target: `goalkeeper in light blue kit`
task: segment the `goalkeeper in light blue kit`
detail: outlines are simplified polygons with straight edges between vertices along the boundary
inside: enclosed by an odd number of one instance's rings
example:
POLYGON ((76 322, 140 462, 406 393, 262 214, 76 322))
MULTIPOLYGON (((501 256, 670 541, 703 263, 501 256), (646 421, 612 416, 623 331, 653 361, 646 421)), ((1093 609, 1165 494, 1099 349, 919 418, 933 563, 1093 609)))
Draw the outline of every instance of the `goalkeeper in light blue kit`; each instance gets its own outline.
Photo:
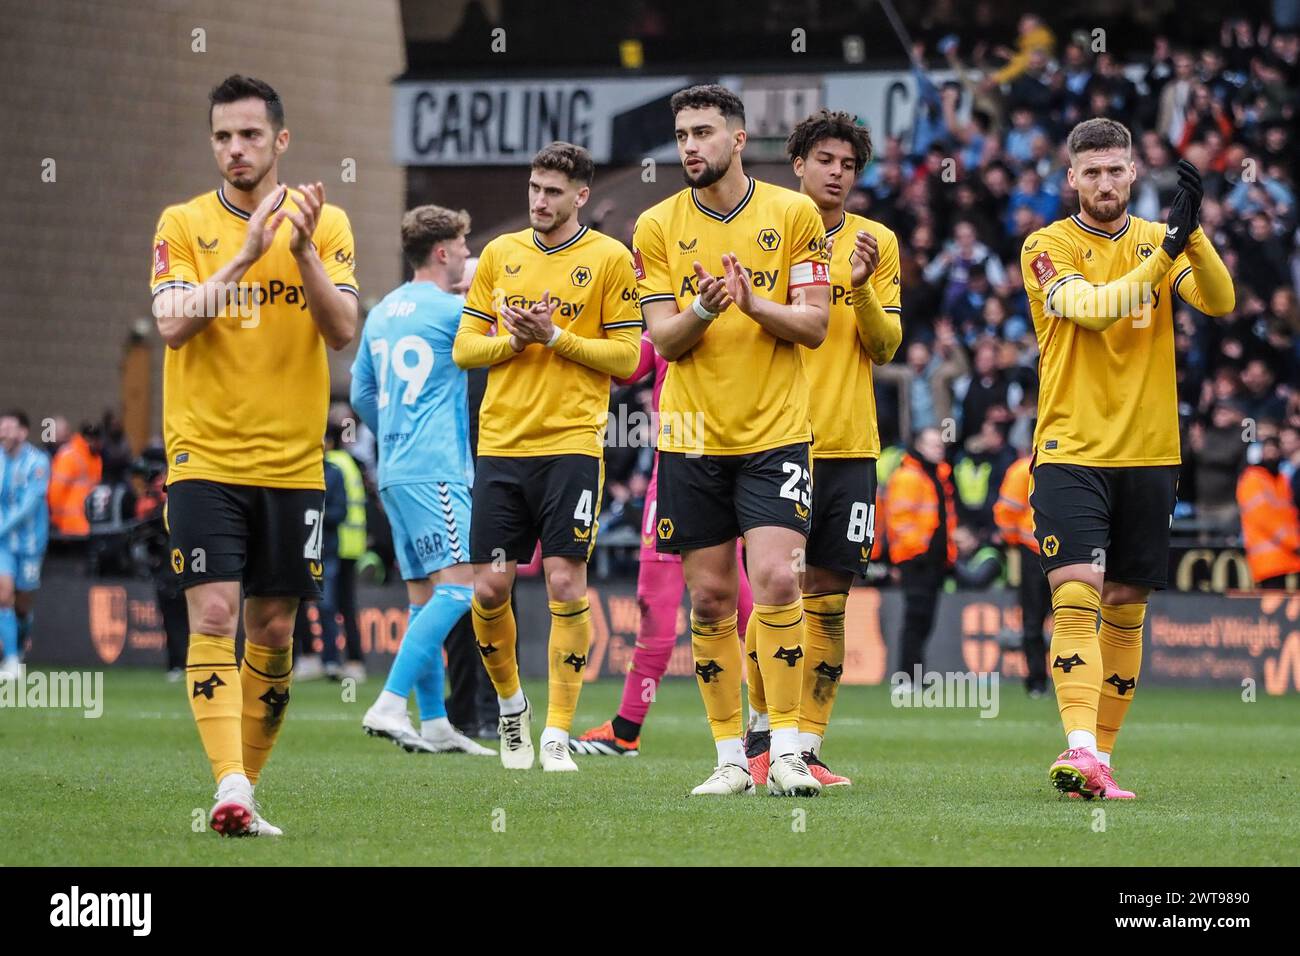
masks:
POLYGON ((363 717, 363 728, 371 735, 389 738, 410 752, 459 752, 492 757, 496 753, 469 739, 450 724, 445 709, 443 642, 471 605, 473 577, 469 558, 470 490, 474 474, 470 449, 466 375, 450 357, 465 300, 450 290, 460 281, 469 252, 466 240, 470 224, 468 215, 428 204, 411 210, 402 218, 402 252, 414 271, 412 280, 393 290, 369 312, 352 372, 351 405, 378 439, 380 497, 390 522, 401 574, 407 585, 410 604, 408 629, 379 698, 363 717), (414 689, 422 723, 418 734, 411 723, 406 702, 414 689))

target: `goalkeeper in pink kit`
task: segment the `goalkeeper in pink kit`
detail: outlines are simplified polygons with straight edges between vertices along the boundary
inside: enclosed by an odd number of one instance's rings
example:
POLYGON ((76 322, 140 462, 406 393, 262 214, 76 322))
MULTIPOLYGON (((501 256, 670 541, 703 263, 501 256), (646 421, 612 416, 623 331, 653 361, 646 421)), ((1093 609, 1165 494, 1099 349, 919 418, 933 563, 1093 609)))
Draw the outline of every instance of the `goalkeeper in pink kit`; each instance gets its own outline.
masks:
MULTIPOLYGON (((656 552, 655 540, 658 452, 647 490, 642 526, 637 595, 640 609, 640 622, 632 664, 625 681, 622 700, 616 716, 570 740, 570 749, 579 754, 622 756, 637 756, 640 751, 640 732, 660 681, 666 671, 677 638, 677 622, 684 586, 680 555, 656 552)), ((626 379, 616 379, 621 385, 633 384, 654 370, 653 407, 657 415, 660 405, 660 397, 669 363, 655 352, 648 335, 642 335, 641 358, 636 370, 626 379)), ((738 539, 739 590, 738 619, 742 643, 753 600, 738 539)))

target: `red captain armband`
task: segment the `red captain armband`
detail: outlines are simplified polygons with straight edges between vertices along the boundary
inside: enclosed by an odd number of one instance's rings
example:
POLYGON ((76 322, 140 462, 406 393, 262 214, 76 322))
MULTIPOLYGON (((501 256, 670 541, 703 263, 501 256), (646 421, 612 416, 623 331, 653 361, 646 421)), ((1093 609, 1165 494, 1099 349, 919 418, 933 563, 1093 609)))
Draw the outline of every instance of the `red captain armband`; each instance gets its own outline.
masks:
POLYGON ((154 247, 154 277, 156 278, 169 272, 169 257, 168 246, 166 240, 159 240, 154 247))
POLYGON ((637 249, 633 249, 633 261, 634 273, 637 280, 640 281, 645 279, 645 271, 641 252, 637 249))
POLYGON ((1040 288, 1046 285, 1049 280, 1057 276, 1057 271, 1048 253, 1044 250, 1029 263, 1040 288))
POLYGON ((789 288, 792 289, 810 286, 830 286, 829 267, 827 263, 815 261, 806 261, 792 266, 790 275, 789 288))

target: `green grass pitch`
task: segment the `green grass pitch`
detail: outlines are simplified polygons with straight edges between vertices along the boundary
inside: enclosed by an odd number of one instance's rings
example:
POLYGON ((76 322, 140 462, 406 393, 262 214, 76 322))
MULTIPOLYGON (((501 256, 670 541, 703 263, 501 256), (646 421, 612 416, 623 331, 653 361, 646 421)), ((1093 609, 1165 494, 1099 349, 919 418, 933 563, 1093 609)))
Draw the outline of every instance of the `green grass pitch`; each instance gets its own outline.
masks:
MULTIPOLYGON (((165 683, 161 673, 112 669, 105 674, 103 717, 91 720, 72 710, 0 709, 0 865, 419 865, 474 864, 731 865, 795 864, 1052 865, 1293 865, 1300 857, 1299 696, 1243 702, 1239 691, 1140 690, 1116 754, 1117 777, 1140 796, 1133 803, 1062 800, 1048 785, 1046 769, 1063 745, 1052 700, 1028 701, 1019 685, 1003 684, 999 716, 981 719, 975 710, 893 709, 886 688, 845 687, 839 696, 824 756, 833 768, 854 778, 854 786, 811 799, 687 797, 713 765, 713 748, 694 683, 668 682, 652 708, 640 758, 578 757, 581 773, 506 772, 494 758, 412 755, 362 733, 359 719, 381 685, 373 677, 346 703, 337 684, 320 682, 295 686, 287 724, 258 792, 264 814, 287 833, 281 840, 224 840, 191 822, 208 810, 214 789, 186 703, 184 685, 165 683)), ((622 687, 603 680, 583 689, 575 730, 611 716, 622 687)), ((534 737, 541 733, 545 684, 529 681, 535 705, 534 737)))

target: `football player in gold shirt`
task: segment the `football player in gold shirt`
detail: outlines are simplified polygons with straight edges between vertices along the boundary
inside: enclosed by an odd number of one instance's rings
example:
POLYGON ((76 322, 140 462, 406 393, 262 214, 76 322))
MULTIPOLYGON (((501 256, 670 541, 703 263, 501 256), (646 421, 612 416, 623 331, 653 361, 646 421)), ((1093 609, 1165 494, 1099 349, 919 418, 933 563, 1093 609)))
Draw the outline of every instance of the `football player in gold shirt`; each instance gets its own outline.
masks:
POLYGON ((756 630, 753 669, 762 673, 771 731, 769 793, 814 796, 822 787, 799 756, 799 705, 804 663, 804 620, 797 569, 807 538, 811 508, 810 410, 802 347, 818 347, 827 333, 829 286, 824 224, 809 197, 746 176, 740 159, 746 140, 741 98, 720 85, 704 85, 677 92, 670 102, 687 187, 641 214, 635 227, 634 248, 643 312, 655 348, 670 363, 660 401, 657 548, 680 554, 691 601, 691 631, 697 678, 716 745, 718 765, 694 795, 739 795, 755 789, 742 743, 741 702, 742 649, 738 643, 736 537, 743 535, 755 603, 747 630, 756 630))
POLYGON ((470 559, 474 566, 473 624, 479 651, 499 697, 502 764, 510 769, 530 769, 535 755, 531 734, 531 707, 520 685, 510 595, 518 561, 530 561, 539 537, 551 615, 548 712, 541 739, 543 771, 577 771, 569 751, 569 733, 583 680, 592 630, 585 568, 597 536, 603 477, 601 427, 608 412, 611 376, 627 377, 638 365, 642 325, 631 258, 624 244, 581 224, 578 215, 589 196, 595 166, 585 148, 556 141, 534 155, 529 176, 530 228, 493 238, 480 255, 453 348, 453 359, 461 368, 490 367, 481 412, 470 526, 470 559))
POLYGON ((1068 748, 1049 769, 1050 780, 1065 793, 1126 800, 1134 794, 1115 785, 1110 766, 1115 740, 1134 695, 1140 669, 1143 626, 1149 591, 1166 585, 1170 523, 1181 456, 1176 391, 1173 315, 1174 295, 1207 315, 1223 315, 1235 307, 1231 278, 1197 220, 1202 191, 1198 170, 1185 160, 1179 161, 1179 186, 1164 224, 1137 219, 1126 211, 1136 173, 1129 130, 1115 120, 1096 118, 1079 123, 1069 135, 1069 183, 1079 194, 1081 212, 1030 234, 1024 244, 1021 264, 1040 349, 1040 391, 1030 498, 1043 567, 1051 586, 1055 621, 1049 658, 1068 748))
MULTIPOLYGON (((871 368, 890 361, 902 338, 898 239, 885 225, 847 212, 843 209, 849 189, 872 156, 871 135, 848 113, 822 110, 799 123, 789 136, 786 149, 803 192, 815 201, 826 229, 830 256, 831 299, 827 339, 817 348, 802 351, 810 385, 813 441, 812 517, 802 586, 806 636, 804 670, 800 704, 800 756, 823 786, 848 786, 851 779, 832 772, 821 759, 821 747, 843 669, 845 608, 854 576, 866 571, 873 544, 876 490, 876 462, 881 452, 871 368)), ((761 674, 753 673, 749 682, 751 725, 744 740, 751 774, 757 786, 765 782, 769 760, 769 722, 761 674)), ((753 640, 747 640, 747 652, 755 659, 753 640)))
POLYGON ((155 233, 152 275, 154 314, 167 349, 164 365, 164 427, 169 469, 167 512, 173 570, 185 592, 191 629, 187 667, 192 712, 219 788, 208 822, 222 836, 280 834, 258 814, 252 792, 278 734, 290 697, 293 628, 299 601, 320 597, 323 520, 323 445, 329 388, 326 346, 339 350, 352 340, 359 321, 353 243, 346 214, 325 202, 321 183, 289 189, 279 182, 278 162, 290 143, 282 102, 272 87, 236 74, 210 92, 210 140, 224 183, 216 190, 164 211, 155 233), (246 644, 242 666, 237 666, 234 647, 243 584, 246 644))

